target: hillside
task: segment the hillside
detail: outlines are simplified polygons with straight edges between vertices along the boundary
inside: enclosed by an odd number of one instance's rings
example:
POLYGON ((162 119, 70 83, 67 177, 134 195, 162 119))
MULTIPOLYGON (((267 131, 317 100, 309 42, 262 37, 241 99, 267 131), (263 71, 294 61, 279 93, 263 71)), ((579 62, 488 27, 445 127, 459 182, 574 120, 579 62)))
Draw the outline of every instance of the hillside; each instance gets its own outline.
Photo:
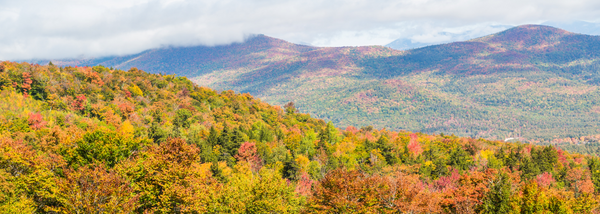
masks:
POLYGON ((296 45, 264 36, 257 36, 244 43, 225 46, 156 49, 136 55, 88 62, 125 69, 124 66, 134 66, 155 73, 173 73, 189 77, 198 84, 221 90, 232 90, 250 93, 271 104, 282 105, 290 101, 295 101, 297 108, 342 127, 351 126, 363 127, 373 124, 378 128, 415 131, 429 133, 452 133, 456 135, 500 139, 514 137, 524 141, 548 141, 558 138, 576 138, 597 135, 600 131, 597 125, 600 119, 599 58, 597 50, 600 45, 600 37, 572 33, 551 27, 536 25, 525 25, 477 39, 404 51, 398 51, 379 46, 362 47, 321 48, 296 45), (127 61, 124 65, 119 59, 127 61))
POLYGON ((151 74, 135 68, 127 71, 102 67, 63 67, 52 65, 42 66, 25 63, 0 62, 0 211, 8 213, 332 213, 498 213, 502 212, 529 213, 590 213, 598 211, 600 187, 600 158, 570 153, 557 148, 459 137, 452 135, 434 135, 382 129, 349 127, 342 129, 298 111, 292 102, 282 107, 269 105, 249 95, 197 86, 186 78, 173 75, 151 74))
MULTIPOLYGON (((172 47, 161 48, 148 50, 134 55, 105 57, 101 58, 83 59, 79 60, 75 59, 53 60, 53 63, 60 66, 81 66, 102 64, 108 67, 112 67, 126 70, 132 67, 137 67, 148 71, 190 76, 197 76, 206 74, 216 70, 227 70, 243 68, 254 69, 260 68, 268 65, 273 62, 290 58, 302 53, 317 49, 314 47, 292 44, 287 42, 262 35, 256 35, 247 39, 244 43, 236 43, 229 45, 216 46, 172 47)), ((42 64, 47 64, 47 60, 33 61, 42 64)))

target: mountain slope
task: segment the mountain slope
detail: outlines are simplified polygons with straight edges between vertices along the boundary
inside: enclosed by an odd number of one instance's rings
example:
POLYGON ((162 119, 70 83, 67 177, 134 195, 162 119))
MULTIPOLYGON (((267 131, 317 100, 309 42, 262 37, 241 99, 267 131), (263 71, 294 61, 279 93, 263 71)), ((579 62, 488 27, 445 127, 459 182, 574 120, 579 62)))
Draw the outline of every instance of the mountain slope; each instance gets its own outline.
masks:
POLYGON ((230 45, 214 46, 176 47, 170 47, 148 50, 138 54, 123 56, 111 57, 83 60, 54 60, 53 63, 57 65, 79 65, 79 66, 100 64, 121 69, 126 69, 133 67, 155 72, 165 72, 182 75, 201 75, 214 70, 229 69, 233 69, 241 67, 246 67, 254 69, 262 67, 271 62, 296 55, 305 52, 317 49, 313 47, 293 44, 280 40, 260 35, 248 38, 244 43, 235 43, 230 45), (281 58, 273 58, 274 55, 281 58))
POLYGON ((462 213, 466 210, 487 213, 496 213, 503 210, 529 211, 533 209, 543 213, 596 213, 600 200, 600 159, 593 156, 569 153, 554 147, 459 137, 451 135, 433 135, 381 129, 348 127, 344 130, 300 112, 290 103, 283 108, 267 104, 249 95, 200 87, 182 76, 152 74, 133 68, 127 71, 102 67, 67 67, 33 65, 26 63, 0 62, 0 211, 8 213, 329 213, 401 213, 462 213))
POLYGON ((599 133, 600 107, 600 92, 597 85, 600 81, 600 53, 596 51, 600 46, 600 37, 572 33, 546 26, 534 25, 523 25, 495 34, 467 41, 426 47, 407 51, 398 51, 380 46, 364 47, 321 48, 296 45, 264 36, 255 37, 244 43, 213 47, 168 48, 148 51, 140 54, 96 62, 109 66, 135 66, 153 72, 174 73, 187 76, 200 85, 207 86, 221 90, 233 90, 250 93, 272 104, 282 105, 293 100, 299 109, 343 126, 367 126, 372 124, 394 130, 401 129, 431 133, 453 133, 457 135, 501 139, 518 136, 522 140, 532 140, 560 138, 576 138, 599 133))

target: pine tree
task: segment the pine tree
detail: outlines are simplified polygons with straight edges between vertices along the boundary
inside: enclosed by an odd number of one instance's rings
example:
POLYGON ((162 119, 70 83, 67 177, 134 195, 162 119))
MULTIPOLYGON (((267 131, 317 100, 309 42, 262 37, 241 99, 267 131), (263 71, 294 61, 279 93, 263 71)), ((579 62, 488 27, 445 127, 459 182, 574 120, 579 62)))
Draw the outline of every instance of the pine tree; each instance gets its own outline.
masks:
POLYGON ((507 174, 501 173, 495 180, 490 183, 490 189, 486 196, 483 200, 483 208, 482 213, 490 214, 505 213, 509 213, 513 211, 510 204, 511 202, 511 183, 507 174))

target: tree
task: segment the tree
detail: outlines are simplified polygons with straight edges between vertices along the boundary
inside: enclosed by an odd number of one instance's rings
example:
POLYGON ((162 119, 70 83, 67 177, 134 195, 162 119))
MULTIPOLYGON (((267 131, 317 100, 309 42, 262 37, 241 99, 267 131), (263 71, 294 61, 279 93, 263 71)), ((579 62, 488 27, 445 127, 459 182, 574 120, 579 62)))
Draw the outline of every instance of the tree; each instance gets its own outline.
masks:
POLYGON ((521 213, 525 214, 542 213, 549 212, 549 208, 550 203, 549 199, 546 195, 543 190, 539 188, 537 182, 533 181, 522 187, 522 195, 520 207, 521 209, 521 213))
POLYGON ((594 185, 596 192, 600 192, 600 159, 599 159, 595 157, 590 157, 587 162, 588 164, 588 168, 591 175, 591 179, 594 185))
POLYGON ((65 178, 59 178, 57 183, 58 189, 57 196, 57 200, 61 205, 49 207, 49 210, 64 213, 130 213, 134 211, 138 197, 133 195, 133 189, 127 180, 123 178, 114 171, 105 169, 102 165, 89 165, 76 170, 70 169, 64 169, 65 178))
POLYGON ((466 151, 460 146, 455 146, 452 150, 450 154, 450 158, 448 160, 448 165, 452 166, 453 167, 462 171, 467 170, 472 166, 473 162, 472 158, 467 151, 466 151))
POLYGON ((260 157, 258 156, 257 151, 256 145, 255 143, 245 142, 240 147, 235 157, 238 161, 244 161, 250 164, 250 167, 256 172, 258 172, 262 166, 262 161, 260 157))
POLYGON ((382 202, 378 201, 378 192, 383 191, 389 187, 381 177, 375 176, 370 177, 355 170, 349 171, 342 169, 337 169, 328 173, 322 180, 317 183, 314 191, 309 203, 309 212, 316 213, 374 213, 386 210, 386 206, 382 202))
POLYGON ((513 210, 511 206, 512 198, 511 182, 507 174, 501 173, 498 177, 489 184, 489 191, 483 200, 483 213, 511 213, 513 210))
POLYGON ((115 132, 107 132, 98 130, 93 132, 86 133, 83 138, 75 142, 75 147, 71 148, 67 147, 62 153, 69 165, 75 168, 94 163, 100 163, 110 168, 131 156, 135 153, 147 143, 145 140, 135 139, 121 135, 115 132))
POLYGON ((291 102, 291 101, 284 105, 284 106, 286 114, 291 115, 295 113, 298 113, 298 111, 295 106, 294 102, 291 102))
POLYGON ((176 127, 183 128, 189 128, 189 127, 191 123, 190 119, 192 116, 192 114, 190 110, 186 109, 180 109, 176 111, 176 115, 174 121, 173 119, 173 123, 176 127))
POLYGON ((387 137, 382 135, 377 141, 375 144, 376 144, 376 148, 380 150, 382 155, 385 157, 385 160, 387 164, 392 165, 398 163, 398 158, 389 141, 387 137))
POLYGON ((319 146, 322 148, 328 148, 327 145, 332 145, 338 142, 339 140, 339 134, 337 130, 330 121, 327 124, 321 131, 318 136, 319 142, 319 146))
POLYGON ((154 212, 165 213, 190 211, 193 207, 198 207, 198 204, 207 203, 212 194, 217 194, 211 192, 211 177, 205 176, 210 173, 208 168, 198 164, 198 149, 193 145, 187 144, 184 140, 176 138, 169 138, 160 145, 153 145, 146 151, 140 154, 140 159, 128 161, 118 168, 133 181, 134 190, 139 196, 139 202, 136 212, 154 212))

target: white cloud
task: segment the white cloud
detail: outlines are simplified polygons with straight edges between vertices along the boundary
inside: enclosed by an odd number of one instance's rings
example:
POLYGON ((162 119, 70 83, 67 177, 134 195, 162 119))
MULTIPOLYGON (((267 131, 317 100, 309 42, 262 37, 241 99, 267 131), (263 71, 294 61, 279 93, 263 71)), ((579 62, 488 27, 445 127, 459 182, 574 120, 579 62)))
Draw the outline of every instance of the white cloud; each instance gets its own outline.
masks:
POLYGON ((226 0, 137 0, 133 1, 113 0, 60 0, 56 1, 34 0, 0 1, 0 60, 39 58, 54 58, 134 53, 163 45, 214 45, 242 41, 246 35, 260 33, 294 42, 302 42, 322 46, 384 45, 399 37, 411 38, 416 41, 445 41, 449 34, 442 33, 487 32, 493 30, 485 26, 491 23, 515 25, 529 23, 539 23, 549 20, 559 21, 570 20, 599 20, 600 2, 592 0, 533 0, 529 1, 517 0, 382 0, 378 1, 358 0, 333 0, 329 1, 313 0, 244 0, 240 1, 226 0))

